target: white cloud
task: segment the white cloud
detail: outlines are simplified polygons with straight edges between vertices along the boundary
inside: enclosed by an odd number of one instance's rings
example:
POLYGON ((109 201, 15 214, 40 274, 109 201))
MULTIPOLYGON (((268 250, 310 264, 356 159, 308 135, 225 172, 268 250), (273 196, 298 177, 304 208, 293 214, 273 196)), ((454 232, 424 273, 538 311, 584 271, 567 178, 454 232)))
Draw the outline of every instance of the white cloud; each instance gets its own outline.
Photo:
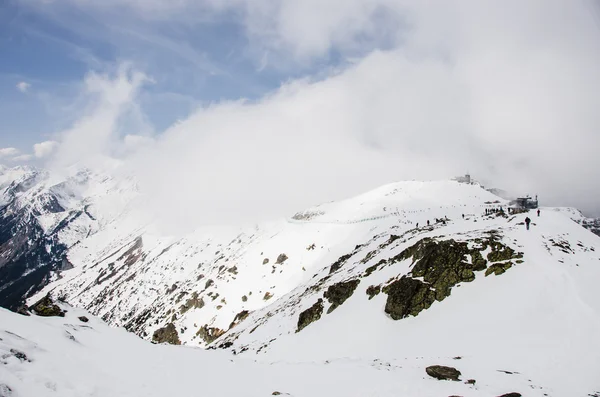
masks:
MULTIPOLYGON (((302 80, 289 82, 271 94, 256 101, 221 102, 202 108, 126 158, 125 169, 139 176, 141 188, 162 225, 171 230, 188 230, 204 223, 234 222, 286 215, 310 205, 351 195, 393 180, 448 177, 470 170, 475 176, 520 193, 538 193, 544 203, 577 205, 589 210, 598 210, 600 156, 595 152, 599 149, 600 99, 598 28, 586 2, 509 1, 498 4, 478 1, 448 2, 420 2, 389 0, 337 2, 256 0, 230 0, 212 8, 242 7, 246 29, 257 47, 269 50, 269 66, 274 52, 288 53, 296 63, 319 57, 333 50, 344 51, 365 45, 373 50, 342 71, 318 81, 302 80), (388 43, 388 51, 375 50, 372 40, 388 43), (397 27, 381 16, 389 10, 397 27)), ((140 134, 134 127, 123 131, 122 116, 136 104, 136 94, 145 77, 130 70, 115 77, 91 75, 86 81, 87 92, 98 94, 95 102, 72 129, 61 134, 60 161, 88 159, 97 153, 114 154, 114 146, 124 144, 120 136, 140 134)), ((160 0, 150 3, 157 8, 160 0)))
POLYGON ((153 143, 155 141, 151 138, 146 136, 138 135, 133 135, 129 134, 124 137, 124 143, 127 148, 136 149, 153 143))
POLYGON ((10 161, 15 162, 26 162, 30 161, 33 157, 33 155, 26 154, 22 154, 24 155, 21 155, 11 158, 10 161))
POLYGON ((19 155, 20 151, 18 149, 11 147, 7 147, 9 148, 0 148, 0 159, 4 158, 13 157, 19 155))
POLYGON ((144 73, 132 70, 130 64, 122 64, 114 74, 105 74, 89 73, 86 77, 80 104, 75 108, 84 109, 80 118, 70 129, 58 133, 58 143, 52 159, 52 167, 56 169, 69 166, 75 163, 89 165, 104 156, 109 156, 120 150, 121 136, 123 132, 119 129, 126 124, 130 129, 133 123, 134 129, 140 122, 135 98, 139 87, 150 80, 144 73))
POLYGON ((31 88, 31 84, 24 81, 20 81, 22 82, 17 83, 16 87, 20 92, 25 93, 31 88))
POLYGON ((53 141, 43 141, 45 142, 38 143, 33 146, 35 158, 45 158, 49 156, 56 148, 57 144, 57 142, 53 141))

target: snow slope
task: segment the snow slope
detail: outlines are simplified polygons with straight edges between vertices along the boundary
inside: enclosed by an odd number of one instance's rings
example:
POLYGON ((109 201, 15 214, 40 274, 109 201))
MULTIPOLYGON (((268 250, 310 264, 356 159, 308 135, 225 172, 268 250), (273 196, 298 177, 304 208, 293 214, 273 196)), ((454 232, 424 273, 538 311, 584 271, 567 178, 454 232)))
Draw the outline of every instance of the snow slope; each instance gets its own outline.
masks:
POLYGON ((136 212, 135 189, 126 188, 123 195, 109 178, 105 190, 92 187, 79 197, 95 210, 91 215, 95 221, 87 233, 64 234, 61 239, 72 242, 66 254, 74 268, 56 273, 50 284, 30 299, 30 303, 48 293, 103 319, 112 326, 125 328, 145 339, 181 343, 187 347, 171 348, 143 345, 145 349, 174 352, 172 358, 202 368, 202 357, 234 357, 234 362, 249 363, 258 360, 249 371, 260 379, 274 367, 291 395, 498 395, 512 391, 541 396, 593 395, 599 391, 600 355, 600 293, 595 287, 600 277, 600 238, 582 227, 583 217, 574 209, 542 208, 540 218, 534 213, 511 215, 485 213, 491 209, 507 208, 508 202, 477 186, 448 181, 394 183, 344 201, 319 205, 284 219, 247 228, 202 228, 184 237, 161 235, 136 212), (477 379, 476 387, 444 382, 443 386, 427 377, 423 368, 433 364, 455 365, 465 377, 477 379), (293 380, 293 368, 300 368, 305 379, 293 380), (530 231, 526 230, 522 220, 527 216, 534 220, 530 231), (379 380, 370 370, 391 373, 379 380), (190 347, 209 347, 209 352, 190 347), (410 285, 398 292, 397 286, 410 285))
POLYGON ((220 230, 202 229, 182 239, 155 235, 143 229, 135 230, 120 225, 98 232, 69 251, 69 260, 76 268, 63 273, 62 278, 31 299, 36 299, 49 291, 63 297, 76 306, 84 307, 112 324, 122 326, 150 339, 154 331, 172 321, 185 332, 180 337, 183 342, 204 346, 206 341, 196 335, 199 328, 205 326, 226 331, 237 314, 245 310, 254 311, 264 307, 302 285, 310 283, 313 277, 340 257, 376 234, 405 232, 420 224, 447 216, 456 219, 464 214, 480 214, 486 208, 506 203, 479 187, 447 181, 435 182, 406 182, 391 184, 355 198, 310 209, 304 213, 323 213, 317 218, 306 220, 299 216, 246 229, 224 228, 220 230), (183 305, 201 306, 187 309, 183 305))
POLYGON ((179 396, 200 395, 226 397, 246 396, 251 397, 278 395, 299 397, 364 396, 397 396, 418 397, 457 395, 466 396, 494 396, 510 392, 520 392, 527 396, 545 396, 548 390, 528 378, 528 374, 509 374, 499 371, 492 358, 480 363, 470 359, 454 360, 447 358, 398 357, 393 360, 371 360, 356 358, 341 358, 327 361, 295 362, 280 362, 258 361, 195 348, 150 344, 121 329, 111 328, 82 310, 65 307, 69 311, 64 318, 25 317, 0 309, 0 395, 7 397, 45 396, 80 397, 147 396, 179 396), (464 379, 476 377, 476 385, 469 385, 462 382, 438 381, 425 374, 425 366, 446 361, 461 369, 464 379), (84 323, 77 319, 81 315, 89 316, 89 322, 84 323))
MULTIPOLYGON (((563 215, 562 211, 544 211, 529 231, 519 224, 524 217, 479 219, 475 230, 472 219, 422 233, 388 248, 371 260, 360 263, 370 248, 359 251, 317 291, 302 287, 270 306, 254 313, 221 341, 231 341, 236 351, 248 349, 245 355, 257 351, 272 359, 316 360, 337 357, 376 358, 386 360, 401 357, 412 359, 419 357, 428 361, 443 357, 450 364, 449 357, 462 356, 465 362, 486 363, 493 362, 497 367, 524 374, 537 385, 544 385, 544 393, 555 396, 586 395, 600 387, 600 342, 597 337, 600 331, 600 293, 595 286, 600 278, 600 250, 598 238, 563 215), (437 302, 417 316, 394 321, 384 311, 386 296, 382 293, 369 300, 365 292, 368 286, 378 284, 409 271, 412 260, 408 259, 364 277, 356 276, 385 257, 391 257, 419 239, 430 236, 444 241, 450 237, 467 240, 483 235, 486 230, 497 230, 505 243, 523 252, 523 263, 517 264, 499 276, 478 273, 474 281, 460 283, 444 301, 437 302), (326 302, 323 291, 336 282, 350 279, 361 280, 355 292, 342 306, 296 334, 299 314, 321 297, 326 302)), ((383 237, 370 246, 374 247, 387 238, 383 237)))

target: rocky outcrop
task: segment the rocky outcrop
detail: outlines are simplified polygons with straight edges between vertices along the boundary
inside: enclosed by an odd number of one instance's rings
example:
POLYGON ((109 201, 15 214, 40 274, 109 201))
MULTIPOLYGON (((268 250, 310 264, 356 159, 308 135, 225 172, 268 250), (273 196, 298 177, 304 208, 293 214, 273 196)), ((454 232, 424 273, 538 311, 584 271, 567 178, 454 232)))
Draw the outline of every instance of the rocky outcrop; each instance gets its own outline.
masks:
POLYGON ((59 306, 54 303, 49 295, 48 295, 43 298, 37 302, 30 308, 36 315, 46 317, 52 317, 56 316, 60 317, 64 317, 65 313, 59 306))
POLYGON ((361 280, 351 280, 349 281, 336 283, 328 287, 327 291, 324 293, 324 297, 328 300, 331 305, 327 312, 328 314, 344 303, 352 295, 359 284, 361 280))
POLYGON ((497 263, 492 265, 486 270, 485 275, 488 276, 491 274, 500 275, 504 273, 510 268, 514 265, 510 262, 506 262, 502 263, 497 263))
MULTIPOLYGON (((52 274, 64 270, 67 247, 59 241, 56 231, 49 235, 40 227, 35 217, 30 214, 27 208, 20 208, 13 202, 0 208, 0 306, 15 311, 25 304, 25 300, 41 290, 48 282, 52 274)), ((73 218, 67 217, 66 223, 73 218)))
POLYGON ((230 329, 236 326, 241 322, 243 321, 249 316, 250 312, 246 310, 243 310, 237 314, 232 322, 229 327, 229 329, 230 329))
POLYGON ((366 293, 369 297, 369 300, 371 300, 374 296, 378 295, 381 291, 381 286, 376 286, 372 285, 367 288, 366 293))
POLYGON ((461 375, 460 371, 452 367, 441 366, 439 365, 433 365, 435 366, 430 366, 426 368, 426 373, 430 376, 439 380, 447 380, 458 381, 461 375))
POLYGON ((199 337, 204 340, 207 344, 211 344, 213 342, 225 333, 226 331, 223 330, 215 327, 209 327, 205 325, 199 329, 196 334, 199 337))
POLYGON ((263 300, 267 301, 271 299, 273 296, 274 295, 270 292, 266 292, 263 298, 263 300))
POLYGON ((193 308, 198 309, 200 309, 204 307, 205 303, 203 299, 199 297, 198 293, 197 292, 193 292, 191 297, 188 299, 184 305, 180 306, 180 313, 183 314, 193 308))
MULTIPOLYGON (((462 282, 472 282, 475 278, 475 272, 486 270, 486 276, 493 273, 498 275, 503 273, 512 266, 512 262, 494 263, 487 269, 488 261, 492 262, 509 259, 522 258, 523 253, 517 253, 509 247, 502 244, 498 239, 497 235, 490 233, 490 237, 486 239, 477 239, 471 242, 475 248, 469 248, 469 242, 459 242, 452 240, 437 241, 428 238, 421 240, 395 257, 390 259, 391 263, 413 258, 413 268, 409 274, 391 282, 381 290, 388 295, 385 310, 395 321, 411 315, 415 316, 422 311, 429 308, 435 301, 441 301, 450 296, 452 288, 462 282), (486 260, 481 253, 491 247, 486 260)), ((375 293, 375 289, 371 289, 371 293, 375 293)))
POLYGON ((352 255, 353 254, 348 254, 341 256, 338 260, 333 263, 330 268, 329 274, 332 274, 341 268, 347 261, 352 255))
POLYGON ((407 317, 411 315, 415 316, 422 311, 430 307, 435 300, 435 291, 431 290, 429 286, 421 281, 405 276, 382 289, 388 296, 385 307, 385 311, 392 319, 397 320, 407 317))
POLYGON ((276 261, 275 264, 283 264, 288 258, 288 256, 284 253, 283 253, 278 256, 276 261))
POLYGON ((321 318, 324 308, 322 299, 319 299, 315 304, 306 310, 301 313, 298 320, 297 328, 297 332, 299 332, 306 327, 312 323, 319 320, 321 318))
POLYGON ((156 343, 166 343, 174 345, 180 345, 181 343, 179 338, 178 333, 173 323, 169 323, 168 325, 155 331, 153 335, 152 341, 156 343))

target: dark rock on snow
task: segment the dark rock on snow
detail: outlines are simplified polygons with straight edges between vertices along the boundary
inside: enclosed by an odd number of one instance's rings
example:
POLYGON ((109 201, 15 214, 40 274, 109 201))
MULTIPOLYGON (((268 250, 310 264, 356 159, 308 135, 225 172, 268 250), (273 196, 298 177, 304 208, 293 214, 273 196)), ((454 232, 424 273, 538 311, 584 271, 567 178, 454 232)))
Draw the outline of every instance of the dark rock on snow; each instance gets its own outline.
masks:
POLYGON ((331 306, 328 310, 328 314, 344 303, 349 297, 351 297, 361 280, 349 280, 351 281, 342 282, 331 285, 324 294, 324 296, 331 304, 331 306))
POLYGON ((439 380, 446 380, 459 381, 459 377, 461 376, 461 372, 454 368, 443 366, 435 365, 426 368, 426 373, 431 376, 439 380))
POLYGON ((315 304, 306 310, 301 313, 300 314, 298 322, 298 328, 296 332, 299 332, 307 326, 312 323, 320 319, 322 315, 324 307, 323 306, 323 300, 319 299, 315 304))
POLYGON ((181 343, 176 329, 174 323, 169 323, 168 325, 162 328, 156 330, 153 335, 153 342, 158 343, 167 343, 175 345, 180 345, 181 343))
POLYGON ((59 306, 54 303, 49 295, 47 295, 32 306, 31 309, 35 314, 39 316, 50 317, 56 316, 60 317, 64 317, 65 313, 59 306))

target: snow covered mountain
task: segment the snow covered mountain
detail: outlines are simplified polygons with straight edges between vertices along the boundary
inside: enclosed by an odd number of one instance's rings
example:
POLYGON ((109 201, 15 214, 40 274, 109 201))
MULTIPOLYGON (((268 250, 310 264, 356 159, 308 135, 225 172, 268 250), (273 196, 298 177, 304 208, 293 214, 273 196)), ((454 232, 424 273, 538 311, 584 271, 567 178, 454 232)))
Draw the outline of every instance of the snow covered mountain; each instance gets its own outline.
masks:
MULTIPOLYGON (((54 260, 41 259, 37 267, 26 260, 17 263, 15 250, 5 249, 4 257, 27 277, 27 264, 45 275, 42 281, 25 290, 30 304, 48 294, 86 310, 111 325, 124 328, 148 340, 208 348, 216 355, 234 353, 238 359, 278 364, 282 375, 294 366, 304 365, 335 379, 344 367, 360 376, 361 370, 385 369, 407 381, 406 389, 382 386, 381 396, 404 390, 409 395, 493 395, 508 392, 506 385, 535 396, 594 395, 600 388, 600 341, 600 294, 594 287, 600 276, 600 238, 581 226, 590 222, 576 210, 568 208, 542 208, 540 218, 531 213, 507 214, 507 201, 477 186, 450 181, 393 183, 348 200, 316 206, 284 219, 247 228, 201 228, 186 237, 161 236, 135 210, 140 202, 134 183, 88 172, 75 175, 58 184, 40 171, 23 170, 22 182, 34 177, 33 183, 4 182, 4 212, 20 219, 5 236, 19 235, 37 242, 35 253, 52 252, 54 260), (438 389, 424 378, 424 367, 435 364, 459 366, 477 380, 477 385, 438 389), (38 234, 22 230, 24 225, 37 225, 38 234), (533 218, 531 230, 525 230, 524 217, 533 218), (54 247, 42 243, 52 237, 54 247), (39 202, 57 204, 40 207, 39 202)), ((361 395, 343 389, 327 394, 296 388, 296 395, 361 395)), ((1 291, 26 284, 17 272, 1 291)), ((14 236, 1 247, 14 247, 14 236)), ((60 333, 63 325, 57 323, 54 332, 60 333)), ((314 382, 325 381, 315 374, 314 382)))
POLYGON ((117 218, 125 210, 127 205, 135 195, 134 186, 123 182, 118 182, 108 176, 85 170, 74 172, 70 176, 58 178, 48 172, 28 167, 6 168, 2 167, 0 174, 0 305, 15 310, 24 303, 24 299, 30 296, 46 284, 58 271, 70 268, 71 264, 67 257, 68 250, 96 232, 110 227, 111 221, 117 218))

